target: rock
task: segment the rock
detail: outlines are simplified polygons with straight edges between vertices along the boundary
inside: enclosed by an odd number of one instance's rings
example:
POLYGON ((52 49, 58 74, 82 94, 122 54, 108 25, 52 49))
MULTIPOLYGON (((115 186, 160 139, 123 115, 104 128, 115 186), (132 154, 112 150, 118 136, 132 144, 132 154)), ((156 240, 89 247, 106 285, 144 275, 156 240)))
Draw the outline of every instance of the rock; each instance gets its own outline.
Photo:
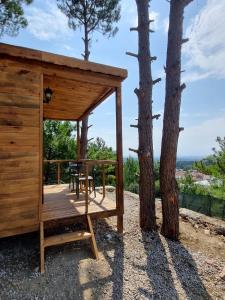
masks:
POLYGON ((224 280, 225 280, 225 266, 222 271, 219 275, 220 278, 224 280))
POLYGON ((210 235, 210 230, 209 229, 205 229, 204 232, 206 235, 210 235))
POLYGON ((199 227, 196 223, 194 226, 195 229, 198 229, 199 227))
POLYGON ((106 237, 106 239, 110 241, 111 239, 112 241, 112 237, 113 238, 111 234, 107 234, 106 237))

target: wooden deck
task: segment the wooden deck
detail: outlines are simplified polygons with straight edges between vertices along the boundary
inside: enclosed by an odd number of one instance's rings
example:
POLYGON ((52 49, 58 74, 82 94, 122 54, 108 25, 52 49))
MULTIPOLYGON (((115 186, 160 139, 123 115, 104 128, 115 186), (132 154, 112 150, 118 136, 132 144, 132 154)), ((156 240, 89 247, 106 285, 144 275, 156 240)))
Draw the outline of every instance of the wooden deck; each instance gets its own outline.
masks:
MULTIPOLYGON (((50 185, 44 186, 44 202, 42 212, 42 221, 47 221, 59 219, 70 218, 78 216, 81 216, 85 214, 85 194, 83 193, 80 194, 79 199, 77 199, 75 192, 70 192, 69 189, 68 184, 61 184, 59 185, 50 185)), ((112 215, 116 215, 116 201, 108 198, 106 195, 103 199, 103 195, 97 192, 95 198, 93 191, 89 196, 88 213, 96 217, 103 217, 112 215)))

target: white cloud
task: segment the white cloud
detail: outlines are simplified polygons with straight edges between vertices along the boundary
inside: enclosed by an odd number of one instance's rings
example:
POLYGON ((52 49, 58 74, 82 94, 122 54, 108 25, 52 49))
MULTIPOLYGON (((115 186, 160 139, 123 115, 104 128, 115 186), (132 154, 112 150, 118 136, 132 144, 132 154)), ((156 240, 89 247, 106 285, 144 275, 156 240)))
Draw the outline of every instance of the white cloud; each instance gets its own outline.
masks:
POLYGON ((199 13, 192 21, 190 26, 186 29, 186 36, 190 38, 190 40, 184 47, 184 54, 187 58, 186 70, 187 68, 191 71, 184 76, 185 81, 195 81, 211 77, 213 78, 220 79, 225 78, 225 63, 224 65, 225 57, 225 1, 212 0, 208 0, 206 4, 199 13))
POLYGON ((214 145, 215 147, 215 140, 217 136, 224 137, 225 117, 219 117, 204 121, 198 125, 189 127, 184 129, 184 130, 180 135, 179 141, 178 154, 187 155, 201 155, 203 156, 211 154, 211 150, 214 145))
POLYGON ((68 23, 67 18, 56 6, 55 2, 50 1, 46 1, 46 5, 45 10, 39 7, 31 6, 26 10, 28 22, 29 24, 27 30, 32 34, 39 40, 53 40, 64 39, 67 37, 71 36, 72 32, 68 27, 68 23))

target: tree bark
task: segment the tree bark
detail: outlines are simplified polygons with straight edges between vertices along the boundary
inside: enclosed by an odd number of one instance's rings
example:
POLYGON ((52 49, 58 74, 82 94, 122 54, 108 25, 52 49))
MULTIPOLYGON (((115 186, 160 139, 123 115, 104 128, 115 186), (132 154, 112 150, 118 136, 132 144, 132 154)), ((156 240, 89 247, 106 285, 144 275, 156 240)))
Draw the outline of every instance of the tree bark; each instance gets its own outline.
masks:
POLYGON ((139 143, 138 155, 140 170, 139 195, 140 201, 140 227, 146 231, 156 230, 155 205, 155 197, 153 165, 154 165, 153 154, 152 125, 152 90, 153 84, 151 70, 150 40, 149 37, 149 0, 136 0, 138 15, 138 56, 137 56, 139 63, 139 80, 140 78, 139 89, 134 90, 138 98, 138 121, 139 143))
POLYGON ((185 84, 181 85, 181 47, 184 40, 182 40, 183 30, 183 20, 184 8, 193 0, 170 0, 170 6, 169 29, 168 35, 167 58, 166 66, 165 70, 166 74, 166 89, 164 113, 163 129, 160 164, 160 186, 162 202, 163 221, 162 228, 162 234, 170 239, 177 240, 179 236, 179 211, 178 188, 175 176, 176 169, 177 149, 179 134, 180 130, 179 126, 179 122, 181 99, 182 90, 185 88, 185 84))
MULTIPOLYGON (((80 157, 81 159, 85 159, 87 156, 88 135, 88 118, 89 118, 88 116, 82 120, 81 134, 80 143, 80 157)), ((84 53, 84 60, 88 61, 89 59, 90 52, 89 49, 89 41, 87 25, 84 24, 84 40, 83 38, 85 48, 84 53)))

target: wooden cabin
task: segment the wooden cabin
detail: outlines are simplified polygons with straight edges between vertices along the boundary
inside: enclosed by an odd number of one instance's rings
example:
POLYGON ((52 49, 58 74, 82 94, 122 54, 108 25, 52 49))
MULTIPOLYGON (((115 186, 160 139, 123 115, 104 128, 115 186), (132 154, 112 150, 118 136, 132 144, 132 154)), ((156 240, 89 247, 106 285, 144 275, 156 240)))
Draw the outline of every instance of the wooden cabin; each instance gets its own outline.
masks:
MULTIPOLYGON (((123 165, 122 142, 122 111, 121 88, 122 81, 127 77, 127 70, 94 63, 54 54, 0 43, 0 162, 0 237, 6 237, 44 229, 45 222, 52 220, 58 220, 85 215, 89 215, 89 220, 93 218, 103 218, 117 215, 118 231, 123 232, 123 214, 124 210, 123 197, 123 165), (68 185, 61 185, 59 179, 57 185, 43 187, 43 166, 44 162, 43 153, 43 119, 77 121, 78 129, 80 124, 78 123, 113 93, 115 94, 116 120, 116 129, 117 161, 97 161, 83 160, 87 177, 89 168, 93 164, 107 165, 113 163, 116 167, 116 201, 109 200, 103 190, 103 196, 98 194, 95 198, 86 189, 77 202, 75 195, 68 190, 68 185), (47 87, 53 91, 52 100, 48 103, 43 103, 44 91, 47 87)), ((42 231, 41 234, 41 246, 47 246, 60 243, 59 239, 45 241, 42 231)), ((58 164, 58 177, 60 173, 60 161, 50 161, 58 164)), ((70 241, 77 240, 70 236, 64 239, 70 241)), ((77 134, 79 144, 79 128, 77 134)))

